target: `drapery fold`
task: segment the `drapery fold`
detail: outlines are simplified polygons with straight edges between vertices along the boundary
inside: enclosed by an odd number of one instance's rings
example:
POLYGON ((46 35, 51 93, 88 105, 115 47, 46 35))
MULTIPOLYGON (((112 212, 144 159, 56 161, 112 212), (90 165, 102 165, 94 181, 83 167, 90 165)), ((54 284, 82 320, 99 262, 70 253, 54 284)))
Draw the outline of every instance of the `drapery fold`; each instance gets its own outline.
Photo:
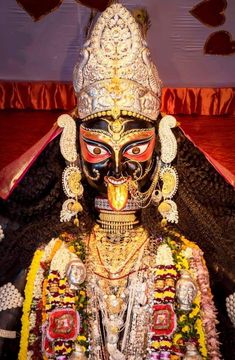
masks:
MULTIPOLYGON (((73 88, 72 83, 47 81, 36 82, 28 82, 0 81, 0 109, 22 109, 45 110, 52 110, 59 109, 67 111, 73 109, 76 105, 76 99, 73 88)), ((218 116, 227 115, 235 115, 235 88, 163 88, 162 95, 162 101, 161 112, 175 115, 179 114, 186 115, 214 115, 218 116)))
POLYGON ((51 82, 47 81, 41 82, 20 82, 0 81, 0 109, 20 109, 43 110, 53 110, 57 109, 66 110, 70 110, 74 108, 76 104, 76 101, 72 84, 70 83, 51 82))
POLYGON ((18 158, 5 167, 0 171, 0 197, 3 199, 7 199, 16 187, 32 165, 44 149, 57 135, 61 133, 62 129, 58 127, 55 123, 50 130, 34 145, 30 148, 18 158))

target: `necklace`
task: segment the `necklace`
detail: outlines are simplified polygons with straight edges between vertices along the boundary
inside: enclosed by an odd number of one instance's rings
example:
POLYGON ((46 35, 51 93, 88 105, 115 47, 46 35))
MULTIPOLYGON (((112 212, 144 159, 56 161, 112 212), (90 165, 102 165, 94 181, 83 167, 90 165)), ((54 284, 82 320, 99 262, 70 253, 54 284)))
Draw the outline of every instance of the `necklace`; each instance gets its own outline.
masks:
POLYGON ((148 241, 148 232, 142 227, 128 232, 116 241, 114 237, 111 238, 96 224, 90 237, 88 246, 89 252, 89 274, 91 287, 90 288, 91 295, 94 300, 92 309, 93 325, 93 347, 99 351, 100 358, 105 359, 109 359, 122 360, 126 359, 125 354, 132 324, 133 310, 137 297, 137 293, 144 282, 143 260, 146 254, 148 241), (103 356, 106 350, 108 355, 103 356))
POLYGON ((94 272, 95 272, 104 277, 109 277, 113 278, 121 276, 126 276, 130 273, 137 258, 140 250, 148 241, 148 235, 146 230, 141 227, 135 230, 128 232, 117 242, 110 240, 106 233, 99 226, 95 226, 90 238, 89 247, 91 256, 91 260, 94 266, 94 272), (123 274, 124 269, 125 273, 123 274))

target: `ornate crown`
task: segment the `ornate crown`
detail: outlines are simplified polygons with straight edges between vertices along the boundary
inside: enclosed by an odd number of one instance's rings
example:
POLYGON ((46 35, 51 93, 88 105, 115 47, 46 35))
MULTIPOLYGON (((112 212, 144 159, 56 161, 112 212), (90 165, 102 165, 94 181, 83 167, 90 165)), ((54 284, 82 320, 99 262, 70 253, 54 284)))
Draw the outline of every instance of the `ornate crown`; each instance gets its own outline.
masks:
POLYGON ((158 76, 157 70, 150 57, 150 53, 139 26, 129 11, 120 4, 113 4, 105 10, 99 18, 93 30, 89 40, 86 42, 82 51, 83 58, 81 62, 76 65, 74 71, 74 86, 78 102, 78 114, 81 119, 85 120, 106 115, 111 115, 115 120, 121 115, 130 115, 148 120, 156 120, 160 109, 161 82, 158 76))

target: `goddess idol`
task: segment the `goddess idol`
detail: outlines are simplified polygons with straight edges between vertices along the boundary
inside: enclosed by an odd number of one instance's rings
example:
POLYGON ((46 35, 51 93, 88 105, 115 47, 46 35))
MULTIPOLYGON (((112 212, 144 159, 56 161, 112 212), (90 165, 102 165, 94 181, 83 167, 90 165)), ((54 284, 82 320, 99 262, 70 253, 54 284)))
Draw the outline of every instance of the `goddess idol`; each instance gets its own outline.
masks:
MULTIPOLYGON (((37 248, 27 273, 23 306, 19 359, 96 360, 115 360, 220 359, 219 344, 217 339, 215 310, 210 289, 208 273, 202 252, 198 246, 181 235, 171 224, 177 224, 179 216, 174 196, 178 186, 178 176, 174 163, 177 153, 177 142, 172 129, 177 126, 176 118, 168 115, 160 116, 161 82, 147 46, 144 33, 129 11, 120 4, 113 4, 101 14, 82 50, 82 59, 74 69, 74 87, 78 102, 76 118, 66 114, 58 117, 58 124, 63 130, 60 140, 60 150, 67 164, 62 175, 63 188, 67 197, 62 206, 60 217, 62 223, 74 222, 73 230, 69 227, 58 235, 53 237, 48 244, 37 248)), ((18 296, 17 308, 23 300, 18 296)))

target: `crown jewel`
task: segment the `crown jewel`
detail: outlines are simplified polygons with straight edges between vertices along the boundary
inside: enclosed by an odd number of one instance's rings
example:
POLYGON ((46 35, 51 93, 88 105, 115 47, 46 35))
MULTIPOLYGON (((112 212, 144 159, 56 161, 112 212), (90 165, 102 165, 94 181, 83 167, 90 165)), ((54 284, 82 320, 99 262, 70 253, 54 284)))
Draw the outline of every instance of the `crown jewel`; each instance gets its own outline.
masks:
POLYGON ((86 42, 82 51, 83 58, 81 62, 76 65, 74 71, 74 86, 78 102, 78 112, 80 119, 85 120, 107 114, 113 116, 116 120, 121 114, 126 115, 131 114, 149 120, 155 120, 159 113, 161 89, 161 82, 158 76, 157 70, 150 57, 150 53, 145 41, 142 36, 139 26, 129 11, 120 4, 113 4, 105 10, 99 18, 92 32, 90 39, 86 42))

